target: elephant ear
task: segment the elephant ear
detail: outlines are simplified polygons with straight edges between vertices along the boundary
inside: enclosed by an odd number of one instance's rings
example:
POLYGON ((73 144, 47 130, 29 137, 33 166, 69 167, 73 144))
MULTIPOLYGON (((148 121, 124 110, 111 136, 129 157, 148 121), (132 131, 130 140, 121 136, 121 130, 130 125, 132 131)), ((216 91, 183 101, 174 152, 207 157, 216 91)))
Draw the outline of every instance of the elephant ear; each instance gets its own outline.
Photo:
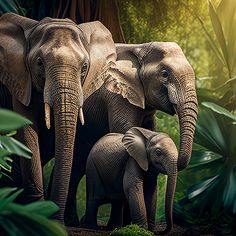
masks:
POLYGON ((83 87, 84 97, 84 101, 104 84, 104 73, 111 63, 116 61, 116 48, 110 32, 101 22, 97 21, 94 22, 90 22, 78 25, 78 26, 82 33, 81 35, 81 39, 85 46, 89 55, 89 59, 90 63, 89 68, 83 87))
POLYGON ((134 127, 132 128, 126 132, 122 140, 123 143, 127 151, 131 157, 135 159, 139 166, 145 171, 149 170, 148 169, 148 158, 146 150, 146 139, 141 132, 140 132, 138 127, 134 127))
POLYGON ((12 95, 17 98, 20 102, 26 106, 28 106, 30 102, 31 96, 31 79, 26 64, 27 49, 27 45, 26 38, 30 31, 38 22, 24 17, 22 17, 12 13, 7 13, 0 17, 0 82, 4 84, 9 90, 12 95))
POLYGON ((109 68, 105 71, 105 76, 102 78, 105 79, 105 86, 109 91, 113 93, 120 94, 123 98, 127 99, 130 103, 143 109, 145 108, 145 97, 143 87, 141 82, 139 79, 138 73, 137 69, 132 67, 132 63, 129 61, 124 60, 120 60, 110 64, 109 68))

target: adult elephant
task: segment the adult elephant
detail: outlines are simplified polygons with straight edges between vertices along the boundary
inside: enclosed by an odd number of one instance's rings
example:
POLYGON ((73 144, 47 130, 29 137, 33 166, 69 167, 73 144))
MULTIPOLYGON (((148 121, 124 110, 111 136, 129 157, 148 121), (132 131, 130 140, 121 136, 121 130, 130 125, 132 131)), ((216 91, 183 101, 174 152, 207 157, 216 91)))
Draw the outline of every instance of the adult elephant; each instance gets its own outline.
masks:
POLYGON ((12 96, 13 110, 30 119, 34 124, 26 127, 19 133, 18 138, 30 148, 33 154, 31 160, 21 159, 20 166, 25 196, 28 202, 44 199, 42 173, 42 166, 47 162, 49 157, 55 156, 55 166, 50 197, 61 208, 55 217, 58 221, 64 222, 64 212, 68 191, 73 155, 74 144, 78 114, 82 125, 84 121, 82 107, 84 102, 101 84, 94 86, 92 82, 110 61, 115 61, 116 57, 115 45, 109 31, 99 22, 94 22, 77 25, 69 19, 59 19, 45 18, 40 22, 16 15, 9 12, 0 18, 0 81, 10 92, 12 96))
MULTIPOLYGON (((118 61, 109 67, 104 76, 100 76, 97 81, 105 79, 104 85, 97 91, 85 102, 84 107, 86 122, 85 126, 79 129, 79 137, 84 137, 76 142, 75 157, 73 161, 72 174, 66 210, 67 225, 75 225, 79 223, 76 217, 75 205, 76 189, 81 179, 85 173, 86 161, 89 152, 98 139, 110 132, 120 133, 124 133, 132 127, 137 126, 153 130, 155 129, 155 114, 156 110, 160 110, 172 115, 177 114, 179 118, 180 130, 180 145, 178 163, 178 170, 184 169, 187 165, 190 159, 198 109, 195 87, 195 77, 194 72, 179 46, 175 43, 164 43, 153 42, 149 43, 132 45, 124 44, 116 44, 118 61)), ((150 199, 156 198, 156 192, 153 187, 148 195, 150 199)), ((155 185, 155 183, 150 183, 150 185, 155 185)))

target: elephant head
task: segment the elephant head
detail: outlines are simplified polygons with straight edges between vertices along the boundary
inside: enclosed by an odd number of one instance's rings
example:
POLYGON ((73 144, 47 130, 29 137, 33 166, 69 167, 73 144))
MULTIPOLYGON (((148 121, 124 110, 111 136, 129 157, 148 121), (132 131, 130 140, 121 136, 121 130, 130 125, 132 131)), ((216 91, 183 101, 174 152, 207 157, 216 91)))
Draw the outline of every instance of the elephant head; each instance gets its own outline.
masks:
POLYGON ((120 94, 132 104, 148 110, 155 110, 157 109, 172 115, 177 114, 179 119, 180 129, 180 145, 178 163, 178 170, 184 169, 188 164, 191 155, 193 139, 196 123, 198 108, 195 86, 195 77, 193 69, 184 55, 181 49, 176 43, 166 42, 154 42, 150 43, 129 45, 125 44, 116 44, 118 61, 108 72, 109 76, 113 79, 108 79, 105 84, 109 91, 120 94))
POLYGON ((55 168, 51 195, 51 199, 55 201, 60 207, 57 219, 63 219, 65 205, 68 189, 72 163, 75 135, 78 114, 82 125, 84 122, 82 108, 84 100, 92 94, 101 84, 94 86, 89 86, 110 60, 116 60, 116 54, 115 47, 110 32, 99 22, 95 22, 83 24, 78 26, 69 19, 59 19, 45 18, 40 22, 13 14, 7 13, 0 18, 0 80, 9 90, 12 95, 21 103, 26 107, 30 105, 32 94, 36 91, 42 94, 45 106, 45 115, 46 125, 49 129, 51 125, 51 110, 54 116, 55 136, 55 168), (82 93, 85 85, 86 94, 82 93))
POLYGON ((167 233, 172 229, 173 225, 172 213, 173 207, 174 196, 177 178, 177 168, 178 152, 176 147, 173 141, 167 134, 154 132, 149 130, 137 127, 134 127, 127 131, 122 140, 126 149, 130 156, 134 158, 142 169, 146 171, 154 167, 154 170, 158 173, 162 173, 168 176, 166 193, 165 202, 165 213, 167 225, 166 229, 161 233, 167 233))

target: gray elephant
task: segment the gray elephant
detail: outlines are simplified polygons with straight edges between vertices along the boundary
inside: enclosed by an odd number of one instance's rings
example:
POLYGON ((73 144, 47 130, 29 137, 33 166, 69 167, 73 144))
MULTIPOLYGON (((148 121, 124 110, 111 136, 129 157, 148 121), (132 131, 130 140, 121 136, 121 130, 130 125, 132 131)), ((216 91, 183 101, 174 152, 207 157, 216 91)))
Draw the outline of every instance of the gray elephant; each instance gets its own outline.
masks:
POLYGON ((75 150, 75 157, 73 161, 72 173, 67 204, 66 213, 69 225, 75 225, 79 223, 76 218, 75 203, 77 186, 85 173, 86 161, 89 153, 95 143, 106 134, 110 132, 124 133, 131 128, 135 126, 146 128, 154 131, 155 127, 155 114, 156 110, 160 110, 172 115, 177 114, 179 119, 180 129, 180 145, 178 163, 178 170, 184 169, 187 165, 190 159, 198 109, 195 85, 195 79, 194 72, 179 46, 175 43, 164 42, 166 43, 151 42, 153 43, 137 44, 138 45, 119 44, 116 45, 118 60, 116 63, 112 63, 103 76, 98 77, 94 82, 94 86, 105 80, 103 86, 92 95, 84 104, 84 111, 86 122, 84 126, 79 129, 78 137, 84 137, 77 140, 76 146, 79 151, 75 150))
POLYGON ((124 134, 112 133, 108 134, 102 138, 95 144, 90 153, 87 161, 86 172, 86 178, 87 198, 86 211, 84 219, 84 227, 97 228, 97 210, 100 205, 106 203, 112 203, 111 219, 108 223, 110 227, 117 227, 122 226, 122 208, 126 199, 130 209, 132 222, 150 230, 154 230, 155 226, 156 204, 155 199, 149 197, 148 193, 152 193, 156 192, 157 186, 157 177, 159 173, 168 175, 165 203, 165 212, 167 225, 164 231, 166 233, 170 231, 173 225, 172 216, 173 202, 177 176, 177 166, 178 152, 174 143, 170 137, 163 133, 158 133, 145 129, 137 127, 133 127, 124 134))
MULTIPOLYGON (((55 169, 52 181, 52 187, 50 195, 50 199, 57 203, 61 210, 54 217, 63 223, 65 206, 68 192, 73 155, 78 115, 82 125, 84 121, 82 107, 84 102, 101 84, 96 87, 90 87, 91 82, 96 78, 109 63, 116 60, 116 53, 115 46, 110 33, 100 22, 94 22, 77 25, 69 19, 59 19, 45 18, 39 22, 7 12, 0 19, 0 81, 9 91, 12 96, 13 110, 30 119, 34 123, 19 132, 18 138, 30 148, 33 154, 32 160, 20 159, 20 166, 24 191, 27 201, 44 200, 42 173, 42 166, 51 158, 55 156, 55 169)), ((1 93, 1 99, 5 95, 1 93)))

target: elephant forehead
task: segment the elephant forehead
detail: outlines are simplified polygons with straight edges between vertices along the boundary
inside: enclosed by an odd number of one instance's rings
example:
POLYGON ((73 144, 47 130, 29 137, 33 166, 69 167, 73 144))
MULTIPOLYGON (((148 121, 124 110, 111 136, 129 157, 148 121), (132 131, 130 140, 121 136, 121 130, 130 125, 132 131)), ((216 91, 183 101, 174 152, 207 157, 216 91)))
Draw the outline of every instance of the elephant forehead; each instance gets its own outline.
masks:
POLYGON ((75 25, 71 24, 57 24, 51 23, 53 24, 45 24, 37 26, 30 36, 30 40, 32 44, 39 42, 45 43, 49 41, 53 42, 62 43, 66 44, 67 43, 71 41, 78 41, 79 39, 80 31, 75 25))
POLYGON ((155 135, 150 141, 150 145, 155 147, 158 148, 165 150, 169 150, 169 151, 178 153, 175 143, 173 141, 168 135, 164 134, 158 134, 160 135, 155 135))
POLYGON ((182 54, 175 56, 176 57, 171 56, 165 57, 162 62, 162 65, 168 68, 176 74, 182 74, 180 75, 187 74, 190 76, 194 76, 194 72, 192 67, 189 63, 185 56, 182 54))

